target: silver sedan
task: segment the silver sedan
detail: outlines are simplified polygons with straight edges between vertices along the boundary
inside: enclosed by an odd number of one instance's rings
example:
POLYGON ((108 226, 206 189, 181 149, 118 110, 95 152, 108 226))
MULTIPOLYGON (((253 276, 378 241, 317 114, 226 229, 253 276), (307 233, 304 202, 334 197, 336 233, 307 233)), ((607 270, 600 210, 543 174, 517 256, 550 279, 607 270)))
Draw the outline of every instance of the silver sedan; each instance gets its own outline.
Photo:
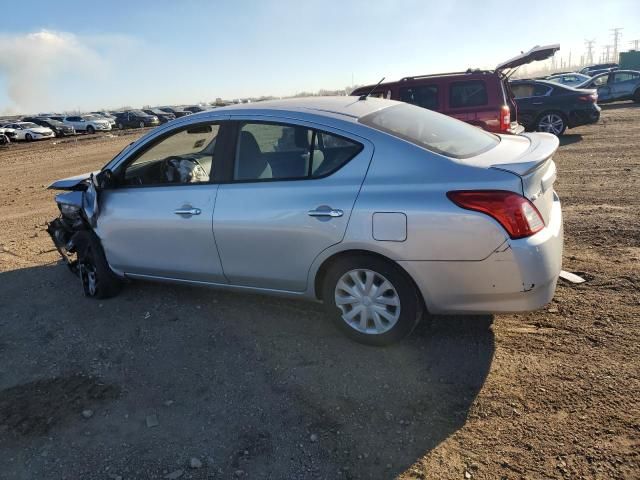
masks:
POLYGON ((356 341, 380 346, 407 336, 425 313, 451 314, 526 311, 542 307, 552 299, 561 265, 563 232, 560 202, 554 190, 556 170, 552 157, 558 146, 557 137, 542 133, 499 137, 438 113, 407 104, 374 98, 330 97, 288 100, 231 106, 185 117, 157 128, 130 145, 98 172, 60 180, 50 187, 68 191, 55 197, 62 214, 48 225, 53 241, 79 279, 87 296, 102 298, 117 294, 124 279, 158 280, 309 299, 323 302, 338 328, 356 341))

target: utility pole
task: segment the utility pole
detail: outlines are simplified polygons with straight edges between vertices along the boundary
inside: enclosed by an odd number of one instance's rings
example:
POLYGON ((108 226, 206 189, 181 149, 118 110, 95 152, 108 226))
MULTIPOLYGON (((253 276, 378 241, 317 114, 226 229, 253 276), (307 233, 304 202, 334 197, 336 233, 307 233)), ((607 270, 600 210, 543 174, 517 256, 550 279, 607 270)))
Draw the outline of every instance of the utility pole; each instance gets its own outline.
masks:
POLYGON ((618 51, 619 41, 621 36, 621 32, 622 28, 613 28, 612 30, 611 28, 613 39, 613 52, 614 62, 618 63, 618 51))
POLYGON ((602 63, 608 63, 610 60, 610 54, 612 46, 613 45, 606 45, 602 48, 604 48, 603 59, 602 63))
POLYGON ((632 50, 636 50, 636 51, 640 50, 640 39, 637 39, 629 41, 629 44, 632 45, 632 50))
POLYGON ((593 40, 585 40, 586 52, 586 64, 589 65, 593 64, 593 52, 594 48, 595 40, 591 39, 593 40))

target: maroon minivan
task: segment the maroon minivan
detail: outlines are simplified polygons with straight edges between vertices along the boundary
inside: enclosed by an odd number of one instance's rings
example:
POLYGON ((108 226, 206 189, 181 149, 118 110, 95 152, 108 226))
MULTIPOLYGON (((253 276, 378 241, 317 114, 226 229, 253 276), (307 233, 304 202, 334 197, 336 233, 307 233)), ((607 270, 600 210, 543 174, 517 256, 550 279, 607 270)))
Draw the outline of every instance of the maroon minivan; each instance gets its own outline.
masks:
POLYGON ((398 81, 361 87, 353 91, 350 95, 359 96, 366 95, 402 101, 436 111, 480 127, 490 132, 514 134, 522 133, 524 129, 517 121, 517 106, 507 80, 519 66, 532 62, 549 58, 559 49, 559 44, 540 47, 536 47, 499 65, 493 70, 468 70, 464 72, 437 74, 406 77, 398 81))

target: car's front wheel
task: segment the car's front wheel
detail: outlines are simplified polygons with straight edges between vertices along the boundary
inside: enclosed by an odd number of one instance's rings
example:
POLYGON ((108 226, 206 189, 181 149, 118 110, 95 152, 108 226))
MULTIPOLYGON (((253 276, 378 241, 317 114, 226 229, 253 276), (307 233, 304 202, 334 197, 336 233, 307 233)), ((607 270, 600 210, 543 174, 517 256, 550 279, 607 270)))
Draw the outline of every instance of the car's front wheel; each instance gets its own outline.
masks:
POLYGON ((141 128, 144 128, 145 126, 144 122, 142 120, 139 124, 140 129, 141 128))
POLYGON ((120 290, 123 282, 113 272, 108 264, 99 240, 93 232, 82 232, 77 240, 79 244, 78 253, 78 271, 82 285, 84 296, 100 299, 108 298, 116 295, 120 290))
POLYGON ((86 130, 88 134, 94 134, 95 132, 95 128, 91 125, 89 125, 86 130))
POLYGON ((363 344, 379 346, 391 344, 405 337, 415 328, 423 313, 422 301, 411 279, 400 267, 391 262, 377 257, 365 255, 356 255, 352 257, 340 259, 330 266, 325 276, 322 295, 324 303, 336 326, 351 339, 363 344))
POLYGON ((536 125, 536 131, 551 133, 557 136, 559 136, 563 134, 567 127, 567 122, 564 116, 558 112, 545 112, 539 116, 536 125))
POLYGON ((634 93, 633 97, 633 101, 636 103, 640 103, 640 88, 638 88, 634 93))

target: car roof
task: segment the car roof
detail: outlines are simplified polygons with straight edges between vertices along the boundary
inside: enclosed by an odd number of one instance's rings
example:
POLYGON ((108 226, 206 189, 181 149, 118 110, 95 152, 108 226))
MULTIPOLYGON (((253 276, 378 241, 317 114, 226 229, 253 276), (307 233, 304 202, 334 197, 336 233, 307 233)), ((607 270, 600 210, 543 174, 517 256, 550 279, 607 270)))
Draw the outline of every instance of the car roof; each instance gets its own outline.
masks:
POLYGON ((320 115, 337 116, 343 119, 350 119, 355 122, 360 118, 376 111, 402 103, 396 101, 369 97, 365 100, 360 100, 353 96, 328 96, 326 97, 305 97, 277 100, 273 100, 242 104, 236 104, 202 112, 193 116, 197 116, 225 112, 232 114, 233 112, 252 113, 262 113, 266 111, 314 113, 320 115))

